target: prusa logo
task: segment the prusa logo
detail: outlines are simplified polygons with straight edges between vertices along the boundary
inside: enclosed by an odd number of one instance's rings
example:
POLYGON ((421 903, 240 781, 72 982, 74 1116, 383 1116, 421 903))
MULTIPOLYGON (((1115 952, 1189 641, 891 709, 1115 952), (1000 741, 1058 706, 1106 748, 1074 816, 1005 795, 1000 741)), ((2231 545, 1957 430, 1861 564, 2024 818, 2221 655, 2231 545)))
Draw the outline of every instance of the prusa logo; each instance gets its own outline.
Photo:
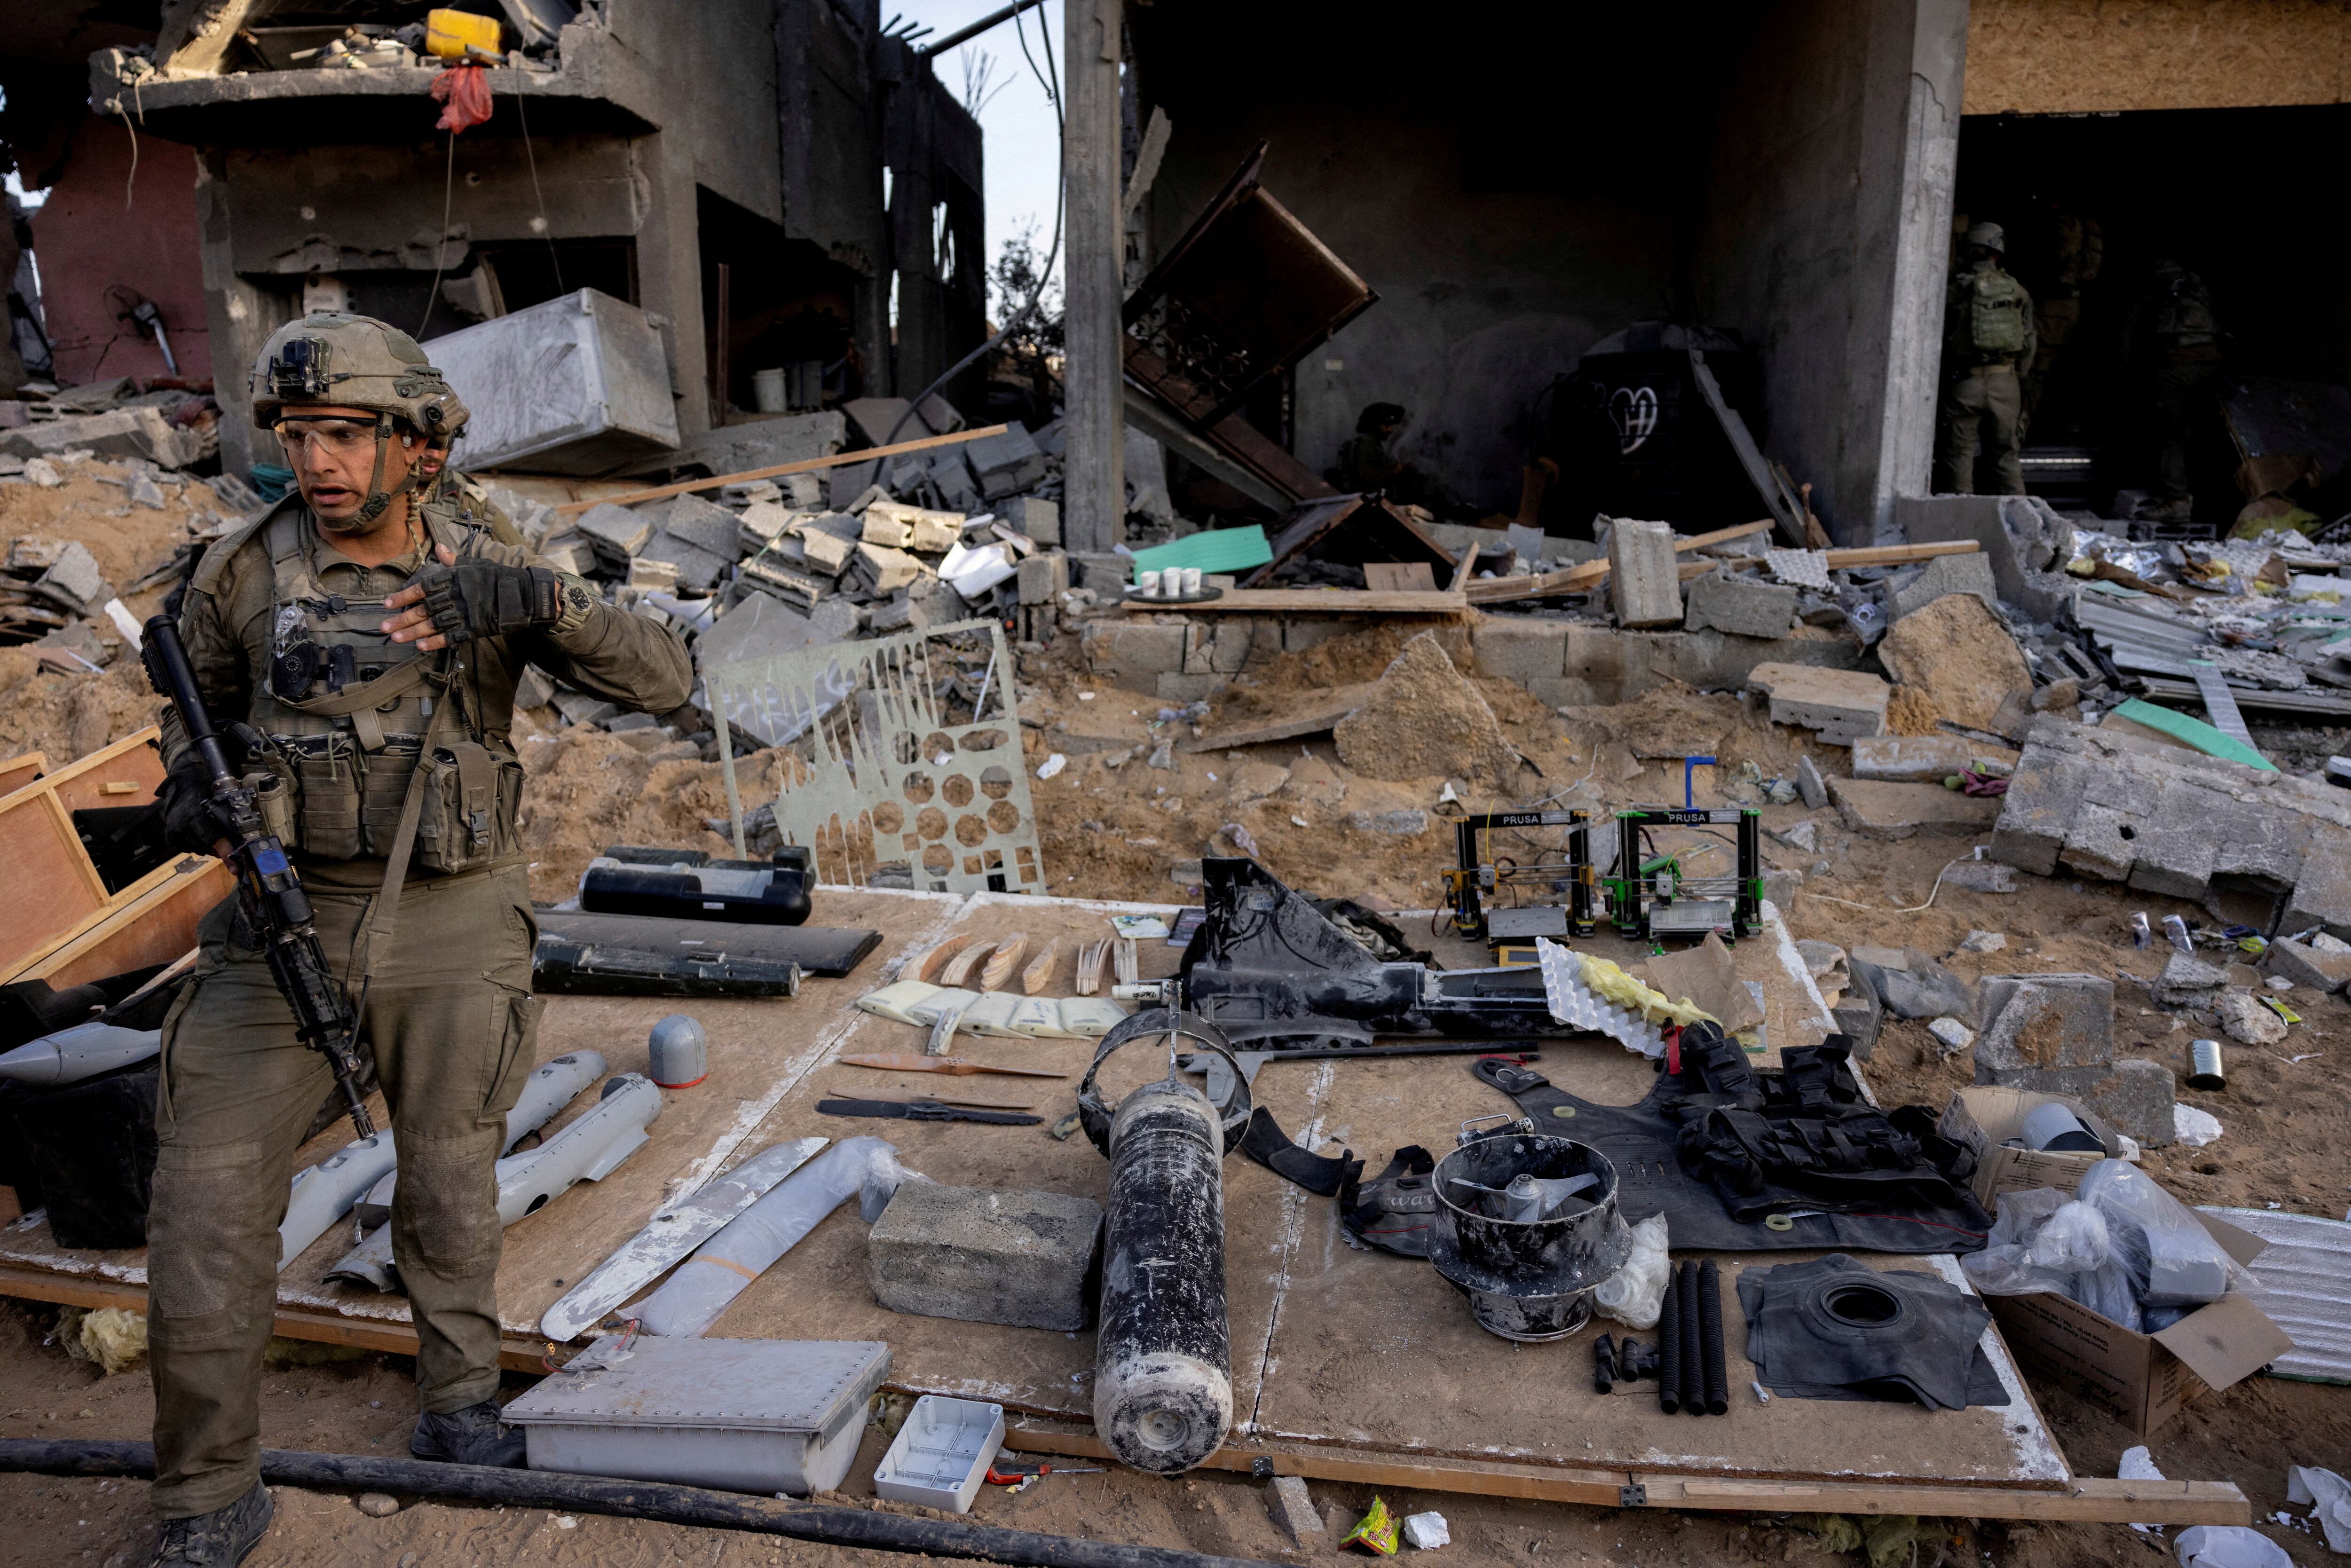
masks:
POLYGON ((1620 387, 1611 396, 1608 407, 1610 417, 1620 436, 1620 455, 1629 455, 1640 447, 1654 431, 1657 419, 1658 406, 1656 395, 1652 388, 1645 385, 1636 389, 1620 387))

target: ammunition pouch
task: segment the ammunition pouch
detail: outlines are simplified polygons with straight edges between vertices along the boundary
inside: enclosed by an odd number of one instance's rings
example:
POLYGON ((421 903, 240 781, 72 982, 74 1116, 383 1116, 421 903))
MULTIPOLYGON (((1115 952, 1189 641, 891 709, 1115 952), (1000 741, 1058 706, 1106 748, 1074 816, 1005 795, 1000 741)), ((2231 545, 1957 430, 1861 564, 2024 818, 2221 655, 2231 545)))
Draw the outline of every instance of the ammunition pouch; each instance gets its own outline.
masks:
POLYGON ((415 862, 428 872, 451 873, 473 869, 519 852, 517 827, 523 770, 517 759, 499 756, 475 741, 465 740, 435 747, 423 762, 424 800, 416 831, 415 862))

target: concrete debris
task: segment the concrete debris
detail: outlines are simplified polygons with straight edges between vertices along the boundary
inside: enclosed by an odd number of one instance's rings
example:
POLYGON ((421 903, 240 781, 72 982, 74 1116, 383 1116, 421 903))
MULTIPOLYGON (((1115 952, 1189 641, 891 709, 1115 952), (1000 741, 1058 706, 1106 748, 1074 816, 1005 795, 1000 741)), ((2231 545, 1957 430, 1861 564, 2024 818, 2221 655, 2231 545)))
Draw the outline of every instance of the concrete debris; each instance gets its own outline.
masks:
POLYGON ((1319 1545, 1327 1533, 1322 1518, 1314 1506, 1305 1479, 1296 1476, 1274 1476, 1267 1487, 1268 1506, 1276 1524, 1300 1547, 1319 1545))
POLYGON ((2167 1146, 2176 1136, 2172 1113, 2178 1082, 2170 1070, 2156 1061, 2115 1058, 2113 1036, 2114 983, 2098 976, 2073 974, 1987 976, 1980 988, 1985 1025, 1975 1043, 1973 1058, 1976 1082, 2078 1098, 2118 1129, 2148 1146, 2167 1146))
POLYGON ((2149 984, 2150 994, 2158 1005, 2168 1009, 2210 1009, 2216 1005, 2220 991, 2229 982, 2228 971, 2189 954, 2174 952, 2158 978, 2149 984))
POLYGON ((1368 694, 1362 706, 1332 727, 1340 761, 1363 777, 1384 779, 1455 777, 1489 788, 1508 789, 1515 780, 1520 761, 1481 693, 1458 673, 1434 633, 1423 632, 1412 638, 1368 694))
POLYGON ((112 594, 91 552, 78 540, 66 544, 34 586, 37 591, 84 616, 95 614, 112 594))
POLYGON ((1359 811, 1350 813, 1348 825, 1355 831, 1395 836, 1416 836, 1426 832, 1430 824, 1427 813, 1420 809, 1405 809, 1376 813, 1359 811))
POLYGON ((888 1310, 956 1320, 1074 1333, 1092 1325, 1085 1288, 1099 1252, 1103 1211, 1089 1197, 1043 1191, 998 1191, 913 1182, 901 1185, 869 1235, 866 1254, 874 1297, 888 1310))
POLYGON ((2003 950, 2007 945, 2007 937, 2001 933, 1983 931, 1970 931, 1959 946, 1959 951, 1975 954, 1989 954, 2003 950))
POLYGON ((2276 976, 2300 986, 2307 986, 2324 993, 2339 992, 2351 983, 2351 953, 2325 951, 2312 944, 2289 938, 2272 942, 2264 954, 2264 961, 2276 976))
POLYGON ((1684 619, 1674 530, 1669 523, 1619 518, 1611 526, 1608 545, 1611 571, 1608 581, 1618 623, 1629 628, 1676 624, 1684 619))
POLYGON ((1830 800, 1825 783, 1817 767, 1809 756, 1799 758, 1797 768, 1797 784, 1801 797, 1808 809, 1818 810, 1829 805, 1830 800))
POLYGON ((1907 839, 1918 833, 1978 836, 1991 828, 2001 810, 1999 800, 1972 797, 1936 784, 1831 779, 1828 791, 1848 830, 1865 837, 1892 840, 1907 839))
MULTIPOLYGON (((1920 694, 1937 716, 1974 728, 2000 734, 2015 734, 2028 710, 2033 682, 2023 654, 1993 609, 1970 593, 1948 593, 1896 622, 1878 644, 1878 656, 1896 682, 1920 694)), ((1972 557, 1942 557, 1936 561, 1968 559, 1972 557)))
POLYGON ((102 458, 141 460, 165 469, 184 468, 204 455, 203 434, 196 429, 175 426, 163 409, 143 405, 59 418, 0 430, 0 455, 56 461, 68 452, 102 458))
POLYGON ((1853 769, 1855 779, 1902 782, 1935 782, 1963 771, 1972 771, 1986 777, 2005 777, 2012 773, 2019 753, 2008 748, 1973 741, 1955 735, 1943 734, 1928 736, 1891 735, 1862 737, 1853 742, 1853 769))
POLYGON ((1916 950, 1896 951, 1855 947, 1848 952, 1848 966, 1855 978, 1867 985, 1894 1017, 1909 1019, 1928 1019, 1948 1015, 1971 1019, 1979 1014, 1976 996, 1967 983, 1940 964, 1916 950))
POLYGON ((1945 1016, 1934 1019, 1928 1026, 1928 1033, 1942 1045, 1944 1055, 1949 1056, 1968 1048, 1977 1038, 1974 1032, 1954 1017, 1945 1016))
POLYGON ((1770 697, 1771 721, 1815 730, 1825 743, 1848 746, 1855 739, 1885 733, 1890 685, 1880 677, 1855 671, 1826 669, 1785 663, 1772 663, 1755 665, 1746 685, 1770 697))
POLYGON ((1692 632, 1713 629, 1739 635, 1760 638, 1778 638, 1787 635, 1794 623, 1798 596, 1797 589, 1722 569, 1693 580, 1688 585, 1685 625, 1692 632))
POLYGON ((2250 991, 2231 989, 2222 992, 2214 1001, 2213 1007, 2228 1037, 2249 1045, 2271 1045, 2285 1040, 2289 1029, 2283 1020, 2250 991))
POLYGON ((1987 609, 1998 612, 1999 596, 1990 557, 1980 552, 1931 557, 1915 579, 1892 591, 1893 615, 1896 622, 1917 611, 1924 610, 1949 594, 1964 593, 1977 597, 1987 609))

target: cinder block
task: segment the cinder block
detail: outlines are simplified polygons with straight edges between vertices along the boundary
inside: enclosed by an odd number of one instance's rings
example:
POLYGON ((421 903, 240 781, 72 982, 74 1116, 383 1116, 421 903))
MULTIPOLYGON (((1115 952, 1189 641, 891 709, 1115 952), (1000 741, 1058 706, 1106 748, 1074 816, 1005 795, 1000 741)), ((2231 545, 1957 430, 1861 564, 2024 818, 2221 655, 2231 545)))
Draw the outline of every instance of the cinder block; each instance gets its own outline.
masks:
POLYGON ((1019 562, 1018 578, 1019 602, 1025 605, 1049 604, 1070 587, 1067 558, 1057 552, 1037 552, 1024 558, 1019 562))
POLYGON ((1278 1526, 1299 1546, 1320 1544, 1327 1534, 1323 1521, 1314 1506, 1305 1479, 1295 1476, 1277 1476, 1269 1482, 1267 1493, 1269 1510, 1278 1526))
POLYGON ((2110 1124, 2147 1147, 2165 1147, 2177 1141, 2174 1113, 2178 1080, 2172 1070, 2159 1062, 2143 1059, 2126 1059, 2112 1063, 2108 1074, 2085 1093, 2076 1096, 2110 1124))
POLYGON ((553 679, 535 665, 527 665, 516 685, 514 705, 517 709, 530 709, 545 706, 552 699, 555 689, 553 679))
POLYGON ((2132 842, 2136 857, 2127 880, 2130 888, 2159 895, 2198 900, 2204 895, 2213 872, 2217 850, 2214 824, 2236 804, 2224 794, 2185 780, 2169 780, 2160 786, 2152 817, 2139 827, 2132 842))
POLYGON ((2076 807, 2058 858, 2060 863, 2078 873, 2109 881, 2123 881, 2129 875, 2137 855, 2136 840, 2141 820, 2113 807, 2085 802, 2076 807))
POLYGON ((1166 624, 1131 618, 1116 621, 1088 621, 1083 627, 1081 645, 1090 669, 1098 674, 1109 672, 1153 676, 1184 670, 1187 625, 1180 622, 1166 624))
POLYGON ((1828 669, 1782 663, 1759 664, 1749 676, 1749 686, 1769 695, 1771 721, 1813 729, 1828 744, 1849 745, 1855 738, 1884 733, 1890 686, 1883 678, 1855 671, 1828 669))
POLYGON ((663 530, 732 564, 747 552, 741 538, 741 517, 735 512, 693 495, 682 495, 669 501, 661 521, 663 530))
POLYGON ((1997 799, 1970 797, 1936 784, 1834 779, 1827 780, 1827 791, 1848 829, 1865 837, 1898 841, 1917 833, 1974 835, 1989 831, 2000 811, 1997 799))
POLYGON ((614 565, 625 567, 627 560, 644 546, 654 531, 655 520, 651 516, 607 502, 593 507, 580 517, 574 526, 599 555, 614 565))
POLYGON ((1966 769, 1998 777, 2012 770, 2019 754, 2005 748, 1976 743, 1958 736, 1884 736, 1858 737, 1853 744, 1854 778, 1865 780, 1938 783, 1945 778, 1966 769))
POLYGON ((2038 753, 2029 746, 2004 795, 1990 848, 1994 858, 2019 870, 2043 876, 2054 874, 2072 817, 2079 808, 2090 769, 2081 759, 2038 753))
POLYGON ((1617 518, 1611 528, 1609 542, 1611 599, 1619 622, 1626 628, 1678 624, 1684 616, 1672 527, 1665 522, 1617 518))
POLYGON ((2241 876, 2283 890, 2294 887, 2302 875, 2312 834, 2312 822, 2281 800, 2242 805, 2223 823, 2216 824, 2218 843, 2213 862, 2213 874, 2241 876))
POLYGON ((1116 602, 1123 597, 1133 567, 1132 559, 1111 552, 1087 552, 1071 551, 1068 556, 1076 586, 1090 590, 1105 602, 1116 602))
POLYGON ((1303 652, 1358 628, 1345 622, 1296 619, 1284 617, 1280 622, 1280 651, 1285 653, 1303 652))
POLYGON ((994 508, 997 517, 1008 525, 1040 545, 1059 547, 1062 541, 1059 507, 1057 501, 1033 497, 1013 497, 998 502, 994 508))
POLYGON ((1570 622, 1541 618, 1517 616, 1482 616, 1472 628, 1471 636, 1475 672, 1479 677, 1507 679, 1530 686, 1535 680, 1560 678, 1564 671, 1570 622))
POLYGON ((2228 982, 2227 970, 2188 953, 2173 952, 2160 975, 2149 987, 2150 994, 2158 1006, 2173 1009, 2210 1006, 2228 982))
POLYGON ((999 1191, 911 1182, 901 1185, 867 1239, 869 1273, 877 1301, 889 1310, 935 1317, 1069 1332, 1088 1327, 1087 1281, 1097 1263, 1102 1211, 1091 1198, 1031 1190, 999 1191))
POLYGON ((1712 629, 1737 635, 1761 639, 1776 639, 1785 636, 1794 623, 1799 591, 1793 586, 1767 581, 1756 577, 1719 570, 1694 580, 1687 588, 1686 629, 1695 632, 1712 629))
POLYGON ((668 562, 675 567, 675 586, 691 593, 706 594, 725 577, 729 559, 671 534, 665 528, 655 531, 634 558, 632 570, 652 562, 668 562))
POLYGON ((1851 1042, 1852 1054, 1856 1060, 1867 1061, 1872 1055, 1882 1027, 1883 1009, 1875 993, 1868 986, 1857 984, 1848 990, 1831 1009, 1838 1032, 1844 1034, 1851 1042))
POLYGON ((1617 704, 1626 694, 1625 690, 1628 639, 1614 628, 1581 622, 1568 624, 1564 653, 1564 673, 1569 679, 1583 683, 1587 693, 1575 706, 1604 706, 1617 704))
POLYGON ((1152 691, 1162 701, 1187 703, 1202 700, 1226 686, 1229 677, 1210 674, 1165 673, 1156 676, 1152 691))
POLYGON ((1250 653, 1256 632, 1247 617, 1212 616, 1195 620, 1186 629, 1183 669, 1185 674, 1228 676, 1240 671, 1250 653))
POLYGON ((2105 1075, 2113 1057, 2114 986, 2110 979, 2085 974, 1985 976, 1979 988, 1980 1006, 1989 1020, 1973 1046, 1977 1082, 2074 1095, 2089 1091, 2105 1075))
POLYGON ((2351 954, 2319 951, 2304 943, 2289 940, 2272 942, 2265 954, 2265 965, 2273 973, 2322 992, 2339 992, 2351 983, 2351 954))

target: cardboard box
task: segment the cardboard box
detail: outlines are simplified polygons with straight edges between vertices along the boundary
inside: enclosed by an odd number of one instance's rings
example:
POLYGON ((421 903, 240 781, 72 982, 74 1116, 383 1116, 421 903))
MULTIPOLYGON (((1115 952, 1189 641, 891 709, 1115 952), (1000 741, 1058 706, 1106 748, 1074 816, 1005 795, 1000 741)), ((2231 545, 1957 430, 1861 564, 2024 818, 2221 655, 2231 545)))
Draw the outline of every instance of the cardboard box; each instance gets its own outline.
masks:
POLYGON ((1937 1125, 1942 1136, 1974 1149, 1978 1162, 1971 1185, 1976 1198, 1989 1210, 1996 1211, 1996 1197, 2003 1193, 2046 1186, 2074 1193, 2088 1166, 2104 1158, 2121 1157, 2120 1135, 2108 1124, 2077 1100, 2055 1094, 1995 1086, 1974 1086, 1957 1091, 1937 1125), (2058 1103, 2078 1116, 2102 1142, 2104 1153, 2040 1152, 2003 1145, 2020 1135, 2025 1116, 2041 1104, 2058 1103))
MULTIPOLYGON (((2140 1439, 2151 1438, 2207 1389, 2226 1389, 2293 1348, 2293 1341, 2247 1296, 2232 1291, 2151 1336, 2127 1329, 2069 1298, 2053 1292, 1984 1297, 2010 1348, 2029 1372, 2077 1396, 2112 1416, 2140 1439)), ((2196 1212, 2198 1219, 2239 1264, 2249 1265, 2267 1246, 2262 1239, 2208 1214, 2196 1212)))

